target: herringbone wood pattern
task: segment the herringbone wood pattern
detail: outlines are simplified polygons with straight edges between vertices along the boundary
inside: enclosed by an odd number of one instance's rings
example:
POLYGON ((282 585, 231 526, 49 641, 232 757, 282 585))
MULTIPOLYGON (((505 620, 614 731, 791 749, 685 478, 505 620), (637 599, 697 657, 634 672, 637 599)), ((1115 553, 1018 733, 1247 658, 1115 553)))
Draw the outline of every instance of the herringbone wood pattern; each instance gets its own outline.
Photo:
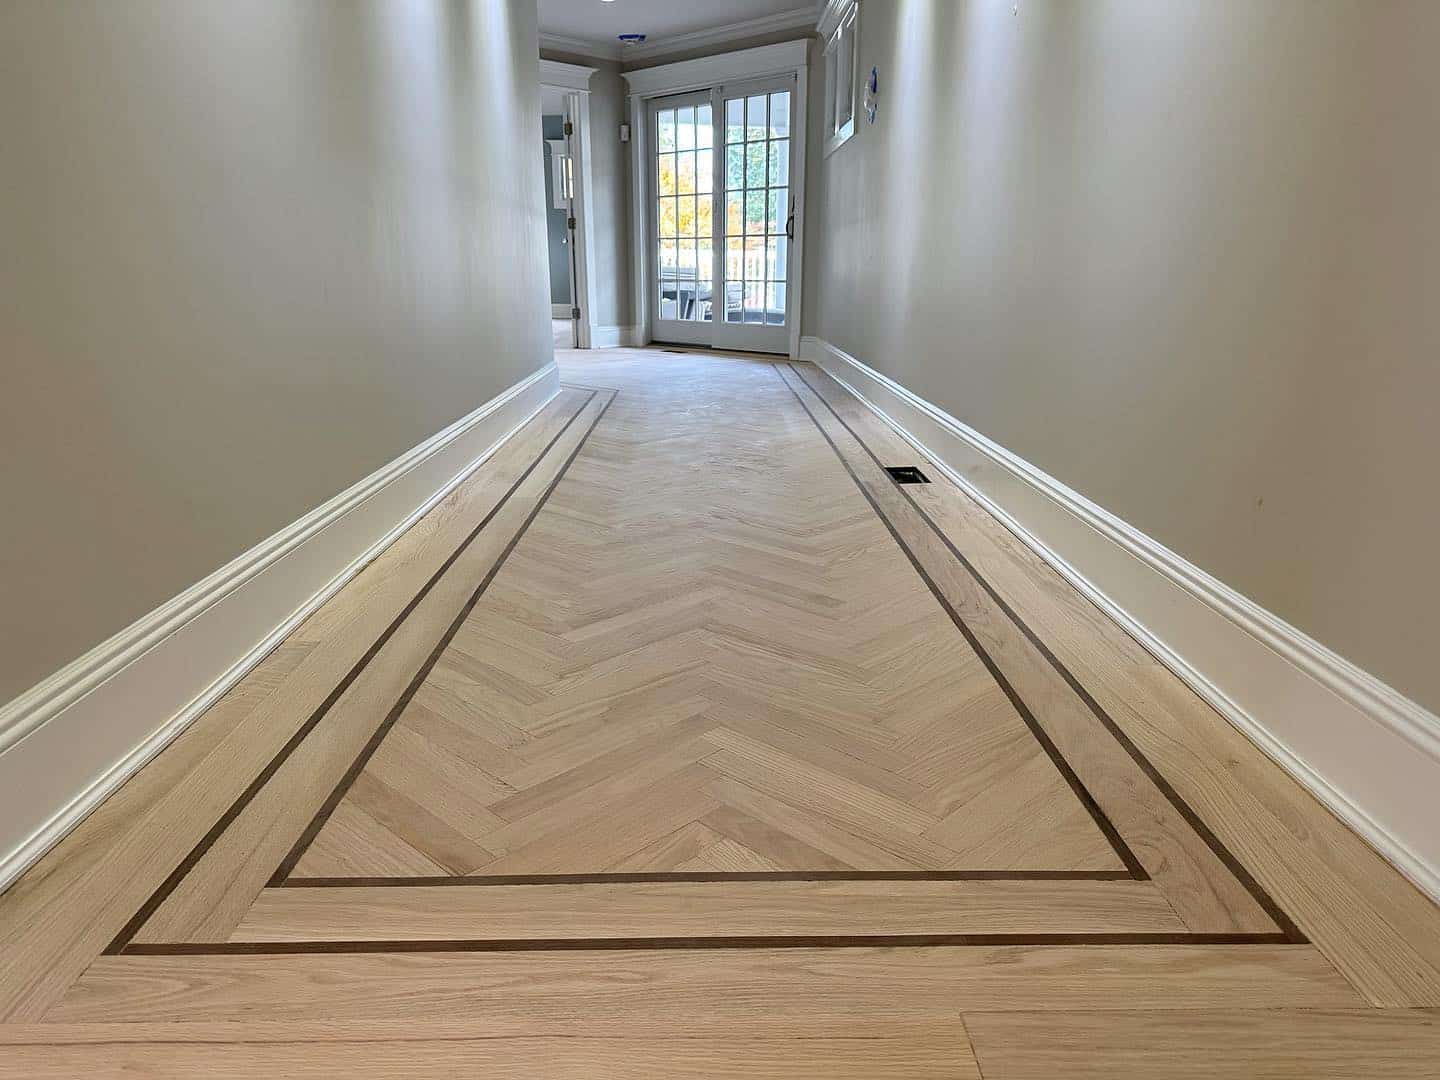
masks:
POLYGON ((769 363, 677 356, 673 363, 622 384, 620 394, 427 679, 295 868, 294 877, 481 875, 670 871, 1123 869, 1105 837, 769 363))
POLYGON ((901 492, 881 467, 913 461, 913 450, 815 369, 780 367, 790 398, 753 363, 634 350, 566 358, 567 373, 624 393, 567 390, 0 899, 0 1077, 399 1075, 875 1077, 1042 1076, 1433 1076, 1440 1038, 1440 912, 963 493, 943 483, 901 492), (732 875, 751 866, 925 866, 928 858, 1116 866, 1036 740, 1098 805, 1136 873, 895 875, 732 875), (545 880, 552 867, 641 870, 643 880, 545 880), (1269 920, 1266 893, 1275 897, 1315 944, 1269 920), (722 868, 697 881, 642 874, 652 867, 722 868), (546 868, 501 885, 485 867, 546 868), (385 880, 316 881, 310 874, 363 872, 385 880))

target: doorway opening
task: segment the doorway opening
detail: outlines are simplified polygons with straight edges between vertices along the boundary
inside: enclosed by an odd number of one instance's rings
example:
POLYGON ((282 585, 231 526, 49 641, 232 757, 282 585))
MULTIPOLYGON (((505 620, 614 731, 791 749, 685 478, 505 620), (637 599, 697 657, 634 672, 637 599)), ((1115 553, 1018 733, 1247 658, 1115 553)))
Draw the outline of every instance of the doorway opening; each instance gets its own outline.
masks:
POLYGON ((652 181, 654 340, 666 342, 703 343, 719 348, 779 353, 789 352, 789 256, 794 237, 794 198, 791 188, 793 81, 784 79, 651 100, 649 113, 655 148, 652 181))
POLYGON ((593 316, 593 273, 589 265, 593 244, 588 216, 590 112, 589 79, 596 69, 541 59, 539 65, 546 218, 552 329, 555 348, 592 348, 593 316))
POLYGON ((549 87, 541 87, 541 117, 550 300, 554 346, 558 349, 571 349, 577 346, 576 332, 575 273, 570 224, 572 213, 574 173, 566 133, 568 103, 564 91, 549 87))
POLYGON ((648 339, 661 343, 796 356, 798 352, 801 204, 803 194, 805 79, 803 43, 787 43, 706 59, 706 68, 718 77, 695 86, 696 61, 625 74, 632 88, 636 134, 636 246, 643 268, 643 309, 648 339))

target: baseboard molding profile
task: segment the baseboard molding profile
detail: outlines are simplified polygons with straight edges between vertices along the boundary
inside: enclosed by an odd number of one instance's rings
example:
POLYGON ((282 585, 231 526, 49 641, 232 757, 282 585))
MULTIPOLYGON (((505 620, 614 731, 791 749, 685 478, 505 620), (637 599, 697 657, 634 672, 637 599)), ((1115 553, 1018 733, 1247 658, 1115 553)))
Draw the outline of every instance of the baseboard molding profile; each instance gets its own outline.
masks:
POLYGON ((851 391, 881 419, 1017 535, 1433 899, 1440 897, 1440 718, 1043 471, 827 341, 809 335, 801 340, 800 359, 815 363, 851 391))
POLYGON ((229 689, 290 632, 491 455, 559 392, 559 373, 553 361, 272 536, 0 708, 0 890, 12 882, 229 689))
POLYGON ((636 347, 640 344, 640 328, 633 326, 605 326, 591 324, 591 348, 636 347))

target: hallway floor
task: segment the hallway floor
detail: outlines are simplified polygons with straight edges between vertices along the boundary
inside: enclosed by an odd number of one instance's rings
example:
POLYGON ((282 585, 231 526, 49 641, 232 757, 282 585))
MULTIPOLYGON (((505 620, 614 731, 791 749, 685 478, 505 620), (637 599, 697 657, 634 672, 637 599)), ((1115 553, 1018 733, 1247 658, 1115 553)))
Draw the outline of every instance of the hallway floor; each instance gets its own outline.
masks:
POLYGON ((0 1076, 354 1076, 911 1078, 1440 1076, 1440 911, 1013 535, 814 366, 650 349, 558 353, 566 389, 496 455, 313 617, 0 900, 0 1076), (932 483, 898 486, 883 467, 920 465, 932 483))

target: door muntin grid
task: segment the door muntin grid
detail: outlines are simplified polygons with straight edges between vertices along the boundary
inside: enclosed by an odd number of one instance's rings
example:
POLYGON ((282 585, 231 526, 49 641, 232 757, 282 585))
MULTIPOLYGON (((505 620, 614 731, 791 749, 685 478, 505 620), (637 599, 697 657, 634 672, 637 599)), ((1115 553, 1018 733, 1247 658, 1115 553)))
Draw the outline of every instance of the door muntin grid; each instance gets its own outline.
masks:
POLYGON ((660 108, 655 111, 655 210, 657 318, 664 321, 707 322, 713 319, 714 301, 713 147, 714 131, 712 104, 694 103, 660 108))
POLYGON ((723 213, 724 241, 724 322, 737 324, 782 326, 786 324, 789 247, 792 91, 783 89, 725 98, 723 213))

